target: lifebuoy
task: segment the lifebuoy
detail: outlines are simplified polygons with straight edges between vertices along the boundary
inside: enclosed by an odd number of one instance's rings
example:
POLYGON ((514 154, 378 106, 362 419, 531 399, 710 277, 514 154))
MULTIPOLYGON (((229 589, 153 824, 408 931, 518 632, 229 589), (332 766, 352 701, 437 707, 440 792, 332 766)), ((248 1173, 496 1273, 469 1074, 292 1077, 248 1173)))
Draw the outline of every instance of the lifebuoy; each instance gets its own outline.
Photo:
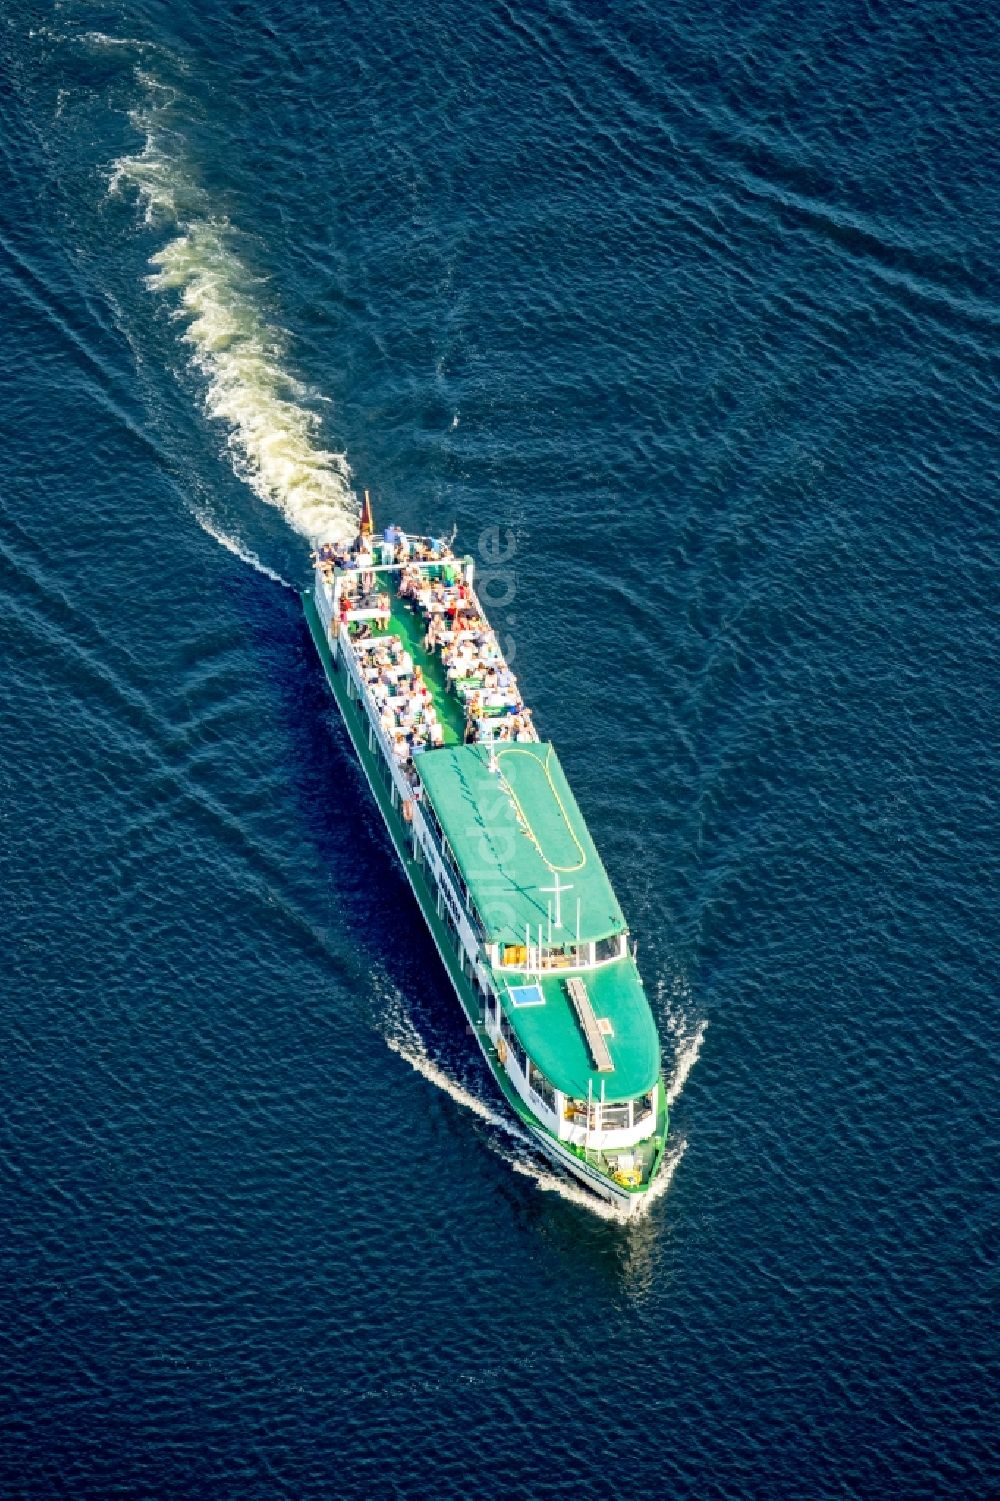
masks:
POLYGON ((497 1055, 501 1064, 505 1064, 507 1057, 507 1047, 504 1039, 502 1036, 497 1039, 497 1055))
POLYGON ((413 818, 413 804, 411 800, 404 800, 402 804, 402 816, 405 822, 410 823, 413 818))

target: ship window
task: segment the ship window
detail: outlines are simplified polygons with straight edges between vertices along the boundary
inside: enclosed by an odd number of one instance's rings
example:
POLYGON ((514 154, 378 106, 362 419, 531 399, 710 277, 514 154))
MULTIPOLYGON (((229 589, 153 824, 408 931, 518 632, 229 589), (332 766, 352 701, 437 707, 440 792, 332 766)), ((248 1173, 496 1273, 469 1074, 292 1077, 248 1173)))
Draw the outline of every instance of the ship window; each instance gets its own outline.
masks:
POLYGON ((597 1121, 597 1103, 579 1099, 567 1100, 564 1114, 566 1119, 570 1120, 573 1124, 586 1127, 591 1130, 596 1129, 597 1121))
POLYGON ((620 956, 622 952, 622 935, 614 935, 598 941, 595 946, 595 962, 599 963, 620 956))
POLYGON ((529 1062, 529 1082, 532 1088, 550 1110, 555 1111, 556 1107, 556 1096, 554 1088, 542 1071, 533 1062, 529 1062))
POLYGON ((543 967, 550 968, 568 968, 576 963, 576 949, 574 945, 569 946, 557 946, 544 950, 542 959, 543 967))
POLYGON ((631 1123, 631 1103, 627 1102, 623 1104, 605 1105, 602 1110, 602 1128, 608 1130, 627 1129, 631 1123))
POLYGON ((634 1102, 634 1124, 638 1125, 655 1114, 655 1097, 653 1093, 639 1097, 634 1102))
POLYGON ((511 1057, 517 1065, 521 1073, 525 1073, 527 1066, 527 1055, 518 1040, 515 1032, 506 1013, 501 1012, 501 1033, 509 1048, 511 1057))

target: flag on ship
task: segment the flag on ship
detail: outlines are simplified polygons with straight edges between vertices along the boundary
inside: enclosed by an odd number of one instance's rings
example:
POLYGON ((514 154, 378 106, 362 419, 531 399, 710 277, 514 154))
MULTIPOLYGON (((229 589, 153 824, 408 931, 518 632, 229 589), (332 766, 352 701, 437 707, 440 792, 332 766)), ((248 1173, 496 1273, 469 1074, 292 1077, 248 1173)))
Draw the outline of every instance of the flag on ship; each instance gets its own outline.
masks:
POLYGON ((369 492, 366 488, 364 492, 364 499, 360 517, 359 532, 361 536, 371 536, 373 532, 373 517, 369 492))

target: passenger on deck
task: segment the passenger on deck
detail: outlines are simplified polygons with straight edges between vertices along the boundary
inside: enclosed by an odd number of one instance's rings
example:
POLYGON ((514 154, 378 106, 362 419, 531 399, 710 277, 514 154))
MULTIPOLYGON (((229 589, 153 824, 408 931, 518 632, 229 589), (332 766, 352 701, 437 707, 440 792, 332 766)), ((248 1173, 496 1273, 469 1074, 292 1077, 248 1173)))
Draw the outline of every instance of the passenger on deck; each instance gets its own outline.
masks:
MULTIPOLYGON (((465 707, 467 742, 496 736, 497 740, 531 741, 537 739, 528 711, 523 708, 516 681, 501 652, 495 633, 483 616, 473 592, 454 566, 441 566, 442 578, 432 579, 426 569, 409 563, 403 567, 398 589, 424 619, 423 650, 428 653, 437 651, 448 681, 465 707)), ((414 736, 414 748, 443 744, 445 735, 434 711, 432 695, 420 667, 415 667, 411 656, 394 636, 391 697, 397 724, 405 724, 414 736)), ((450 556, 450 549, 443 545, 425 546, 418 541, 411 554, 422 559, 450 556)))
POLYGON ((441 629, 438 618, 432 615, 423 641, 424 649, 429 652, 433 651, 437 646, 439 642, 441 629))

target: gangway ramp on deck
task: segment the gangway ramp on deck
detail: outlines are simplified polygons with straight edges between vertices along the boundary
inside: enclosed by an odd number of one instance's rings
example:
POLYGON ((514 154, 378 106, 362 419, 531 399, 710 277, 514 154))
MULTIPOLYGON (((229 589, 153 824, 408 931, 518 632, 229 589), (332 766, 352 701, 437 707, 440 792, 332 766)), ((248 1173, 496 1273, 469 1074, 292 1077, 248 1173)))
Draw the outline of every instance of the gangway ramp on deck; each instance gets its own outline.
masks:
POLYGON ((577 975, 566 979, 565 986, 590 1049, 597 1071, 602 1073, 614 1071, 614 1064, 605 1038, 600 1027, 584 980, 577 975))

